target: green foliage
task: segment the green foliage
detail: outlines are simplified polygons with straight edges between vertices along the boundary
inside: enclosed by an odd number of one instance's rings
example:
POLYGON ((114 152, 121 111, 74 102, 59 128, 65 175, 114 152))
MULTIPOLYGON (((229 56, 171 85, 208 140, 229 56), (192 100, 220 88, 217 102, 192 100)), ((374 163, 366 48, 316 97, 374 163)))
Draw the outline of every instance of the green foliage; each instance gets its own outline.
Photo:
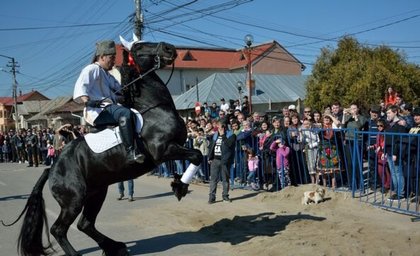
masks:
POLYGON ((306 85, 307 93, 307 97, 304 104, 320 110, 338 100, 343 106, 347 106, 353 102, 355 102, 366 109, 373 105, 378 105, 384 97, 387 88, 391 86, 398 92, 403 94, 405 101, 418 105, 420 96, 420 70, 418 66, 407 62, 405 54, 398 51, 393 50, 386 46, 381 46, 372 48, 361 45, 354 38, 346 37, 339 41, 337 49, 323 48, 313 68, 312 74, 309 78, 306 85))

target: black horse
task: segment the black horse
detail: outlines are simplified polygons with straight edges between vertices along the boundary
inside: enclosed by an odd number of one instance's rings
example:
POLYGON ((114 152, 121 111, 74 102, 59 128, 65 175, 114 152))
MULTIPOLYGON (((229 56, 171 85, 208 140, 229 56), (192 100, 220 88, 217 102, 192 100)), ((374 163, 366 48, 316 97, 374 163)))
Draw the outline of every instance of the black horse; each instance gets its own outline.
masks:
MULTIPOLYGON (((103 153, 95 153, 90 150, 82 136, 66 145, 55 164, 50 169, 46 169, 41 176, 35 186, 20 217, 26 212, 18 241, 18 248, 22 256, 51 254, 52 247, 47 232, 48 244, 44 247, 42 239, 43 224, 48 228, 42 194, 42 190, 47 180, 49 180, 50 190, 53 196, 62 208, 58 218, 51 227, 50 231, 64 251, 66 255, 79 255, 67 239, 67 233, 70 226, 81 212, 82 213, 77 225, 78 229, 86 234, 98 243, 105 255, 129 255, 124 243, 115 241, 100 233, 95 227, 95 221, 105 199, 109 185, 117 182, 135 178, 145 174, 161 163, 170 160, 187 160, 196 166, 200 165, 202 158, 200 151, 183 147, 187 137, 185 123, 177 112, 171 96, 166 86, 159 77, 155 74, 154 70, 173 63, 176 57, 176 48, 168 43, 137 43, 132 44, 130 52, 143 77, 131 85, 133 90, 131 102, 135 108, 143 115, 144 125, 141 134, 141 138, 145 155, 145 162, 141 164, 124 161, 126 154, 123 145, 117 146, 103 153)), ((176 177, 171 184, 176 196, 179 200, 187 194, 188 184, 181 182, 180 177, 176 177)))

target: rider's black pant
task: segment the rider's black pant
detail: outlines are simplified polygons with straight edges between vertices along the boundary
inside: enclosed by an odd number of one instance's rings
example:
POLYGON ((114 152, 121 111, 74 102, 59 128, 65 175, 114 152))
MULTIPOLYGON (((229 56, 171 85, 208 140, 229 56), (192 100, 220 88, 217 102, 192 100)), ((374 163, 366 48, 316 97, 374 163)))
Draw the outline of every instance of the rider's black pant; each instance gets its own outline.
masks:
POLYGON ((95 120, 95 126, 108 125, 119 125, 120 130, 122 139, 124 144, 127 148, 134 148, 134 124, 133 115, 129 109, 120 105, 112 104, 105 107, 104 109, 95 120))

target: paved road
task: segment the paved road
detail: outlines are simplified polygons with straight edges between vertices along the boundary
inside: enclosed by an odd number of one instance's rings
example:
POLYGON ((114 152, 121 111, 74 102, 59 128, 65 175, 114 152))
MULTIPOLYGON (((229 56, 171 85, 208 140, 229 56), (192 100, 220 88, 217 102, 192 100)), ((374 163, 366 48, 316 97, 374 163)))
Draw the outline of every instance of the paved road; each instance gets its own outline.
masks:
MULTIPOLYGON (((153 227, 141 227, 137 225, 133 226, 129 221, 120 221, 125 217, 130 214, 136 218, 141 218, 142 212, 155 209, 157 221, 159 221, 159 205, 172 204, 178 208, 189 201, 184 200, 178 203, 170 190, 170 180, 153 176, 143 176, 135 180, 135 195, 136 201, 132 202, 115 200, 118 194, 116 185, 112 185, 109 189, 107 197, 97 222, 98 229, 114 239, 125 242, 131 251, 131 255, 221 255, 226 253, 223 249, 224 245, 214 244, 205 244, 189 243, 183 235, 175 230, 162 234, 157 233, 159 229, 153 230, 153 227), (167 245, 162 247, 162 243, 167 245)), ((0 219, 7 223, 14 221, 24 207, 27 198, 37 180, 45 167, 26 167, 27 164, 5 163, 0 163, 0 219)), ((11 227, 0 226, 0 255, 17 255, 16 248, 16 242, 21 223, 21 221, 11 227)), ((101 255, 101 251, 92 240, 77 230, 76 224, 72 224, 69 233, 69 241, 84 255, 101 255)), ((51 196, 47 183, 44 189, 44 196, 50 227, 59 212, 58 204, 51 196)), ((188 195, 189 200, 201 200, 205 206, 208 196, 208 190, 207 186, 194 185, 189 188, 194 191, 188 195)), ((171 219, 162 220, 162 225, 170 225, 171 219)), ((52 237, 56 249, 60 248, 52 237)), ((63 255, 62 250, 53 255, 63 255)))

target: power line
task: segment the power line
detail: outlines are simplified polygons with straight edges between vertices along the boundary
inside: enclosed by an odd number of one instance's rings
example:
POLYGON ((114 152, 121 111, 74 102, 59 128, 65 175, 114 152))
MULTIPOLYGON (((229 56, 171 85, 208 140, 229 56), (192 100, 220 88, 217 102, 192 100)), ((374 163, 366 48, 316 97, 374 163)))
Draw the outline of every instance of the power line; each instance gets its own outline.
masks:
POLYGON ((83 24, 67 25, 53 26, 35 27, 31 27, 11 28, 0 28, 0 31, 18 31, 37 30, 56 29, 71 28, 84 27, 101 26, 116 25, 120 23, 121 22, 107 22, 105 23, 93 23, 83 24))

